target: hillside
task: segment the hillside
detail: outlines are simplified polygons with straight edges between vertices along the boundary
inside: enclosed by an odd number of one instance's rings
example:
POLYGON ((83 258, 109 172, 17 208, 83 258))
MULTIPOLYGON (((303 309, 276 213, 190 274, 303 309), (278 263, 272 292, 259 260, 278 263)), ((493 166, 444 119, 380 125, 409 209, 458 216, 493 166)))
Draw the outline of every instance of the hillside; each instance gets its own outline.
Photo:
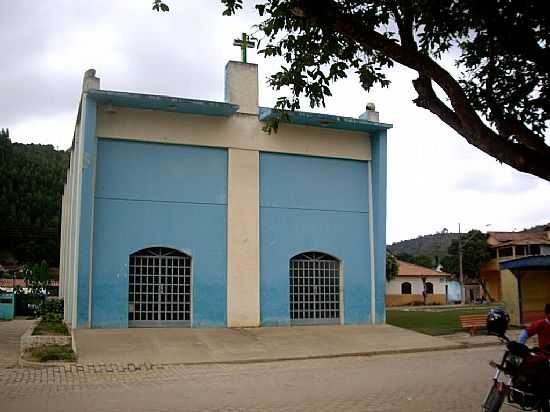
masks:
POLYGON ((394 243, 388 246, 389 251, 394 254, 399 254, 406 253, 415 256, 428 256, 432 258, 438 257, 439 261, 448 254, 447 251, 453 239, 458 239, 458 233, 453 233, 445 232, 441 233, 420 236, 414 239, 406 240, 394 243))
POLYGON ((59 243, 61 204, 61 198, 65 180, 65 174, 68 163, 68 152, 55 150, 52 145, 23 144, 10 142, 8 131, 0 130, 0 262, 25 263, 35 262, 45 259, 50 265, 57 266, 59 258, 59 243))
MULTIPOLYGON (((389 251, 395 255, 404 254, 412 255, 413 257, 426 256, 431 257, 435 261, 435 257, 437 256, 440 263, 443 257, 448 255, 447 251, 453 239, 458 239, 458 233, 443 232, 434 234, 420 236, 416 238, 393 243, 387 247, 389 251)), ((522 232, 539 232, 544 231, 548 224, 543 224, 522 230, 522 232)), ((411 262, 415 264, 420 262, 411 262)))

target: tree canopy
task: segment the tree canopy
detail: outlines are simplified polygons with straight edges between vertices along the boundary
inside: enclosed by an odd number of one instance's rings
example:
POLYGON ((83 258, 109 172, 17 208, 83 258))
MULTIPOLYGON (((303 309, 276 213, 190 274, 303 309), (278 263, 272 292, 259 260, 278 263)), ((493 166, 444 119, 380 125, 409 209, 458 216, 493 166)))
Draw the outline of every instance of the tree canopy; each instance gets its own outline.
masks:
POLYGON ((399 273, 399 264, 395 256, 389 252, 387 250, 386 255, 386 280, 389 281, 397 277, 399 273))
MULTIPOLYGON (((275 89, 290 88, 290 95, 279 98, 275 106, 283 116, 286 111, 300 109, 299 96, 307 96, 311 107, 323 106, 334 81, 347 77, 352 71, 358 74, 362 88, 368 91, 375 85, 388 86, 387 69, 398 63, 415 71, 418 77, 411 83, 418 95, 414 102, 418 107, 428 110, 480 150, 520 171, 532 174, 550 181, 550 147, 545 141, 545 134, 550 116, 550 21, 545 1, 484 0, 263 0, 254 3, 259 15, 258 34, 263 35, 259 53, 267 57, 280 56, 286 63, 281 70, 270 77, 269 85, 275 89), (453 59, 459 73, 455 76, 444 68, 443 59, 453 59)), ((224 14, 233 15, 243 7, 243 0, 220 0, 225 6, 224 14)), ((169 11, 166 1, 153 0, 153 8, 158 11, 169 11)), ((268 126, 269 130, 277 125, 277 120, 268 126)))
MULTIPOLYGON (((489 248, 487 242, 487 236, 483 233, 477 230, 472 230, 466 234, 462 234, 461 238, 463 261, 463 271, 464 275, 473 280, 479 280, 480 269, 482 264, 486 262, 490 259, 489 248)), ((448 252, 450 254, 442 259, 443 270, 446 272, 459 275, 459 247, 458 240, 454 239, 449 247, 448 252)))
POLYGON ((431 256, 421 255, 416 256, 405 252, 403 253, 399 253, 395 254, 396 258, 402 261, 410 263, 428 268, 433 269, 435 265, 434 260, 431 256))
POLYGON ((9 138, 9 132, 2 130, 0 135, 0 260, 9 260, 13 258, 22 263, 38 262, 44 259, 50 264, 57 266, 59 262, 59 248, 61 200, 68 161, 68 153, 56 150, 50 145, 12 143, 9 138))

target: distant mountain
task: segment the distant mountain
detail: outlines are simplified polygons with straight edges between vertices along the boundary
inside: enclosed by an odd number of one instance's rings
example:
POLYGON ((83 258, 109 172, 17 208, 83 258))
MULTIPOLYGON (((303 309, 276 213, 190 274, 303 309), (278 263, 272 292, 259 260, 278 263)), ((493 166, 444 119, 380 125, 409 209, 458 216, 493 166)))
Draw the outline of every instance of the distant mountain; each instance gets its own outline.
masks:
POLYGON ((420 236, 416 238, 393 243, 387 247, 390 252, 394 254, 409 254, 415 256, 430 256, 435 262, 436 256, 440 262, 443 257, 448 255, 447 251, 453 239, 458 239, 458 233, 443 232, 434 234, 420 236))

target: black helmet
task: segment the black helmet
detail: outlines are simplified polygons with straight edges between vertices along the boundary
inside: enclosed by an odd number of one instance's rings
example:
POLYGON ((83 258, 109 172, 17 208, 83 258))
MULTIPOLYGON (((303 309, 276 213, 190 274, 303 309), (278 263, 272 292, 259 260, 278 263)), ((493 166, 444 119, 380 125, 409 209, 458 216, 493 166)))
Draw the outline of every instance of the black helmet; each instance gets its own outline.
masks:
POLYGON ((487 316, 486 324, 487 328, 489 334, 500 336, 504 335, 507 329, 510 319, 509 315, 504 309, 500 308, 495 308, 490 310, 487 316))

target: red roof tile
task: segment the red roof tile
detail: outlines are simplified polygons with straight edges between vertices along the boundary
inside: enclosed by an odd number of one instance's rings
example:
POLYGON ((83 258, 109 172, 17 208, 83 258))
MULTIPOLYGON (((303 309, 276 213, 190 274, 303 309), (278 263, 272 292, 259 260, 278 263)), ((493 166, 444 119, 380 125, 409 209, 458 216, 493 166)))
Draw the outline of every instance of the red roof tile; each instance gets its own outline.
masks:
POLYGON ((398 260, 399 266, 399 271, 398 276, 425 277, 444 277, 453 276, 450 274, 445 272, 441 272, 417 265, 410 263, 398 260))
POLYGON ((550 244, 550 231, 531 232, 527 231, 521 232, 488 232, 488 237, 487 241, 490 246, 497 247, 511 245, 521 245, 544 244, 550 244))

